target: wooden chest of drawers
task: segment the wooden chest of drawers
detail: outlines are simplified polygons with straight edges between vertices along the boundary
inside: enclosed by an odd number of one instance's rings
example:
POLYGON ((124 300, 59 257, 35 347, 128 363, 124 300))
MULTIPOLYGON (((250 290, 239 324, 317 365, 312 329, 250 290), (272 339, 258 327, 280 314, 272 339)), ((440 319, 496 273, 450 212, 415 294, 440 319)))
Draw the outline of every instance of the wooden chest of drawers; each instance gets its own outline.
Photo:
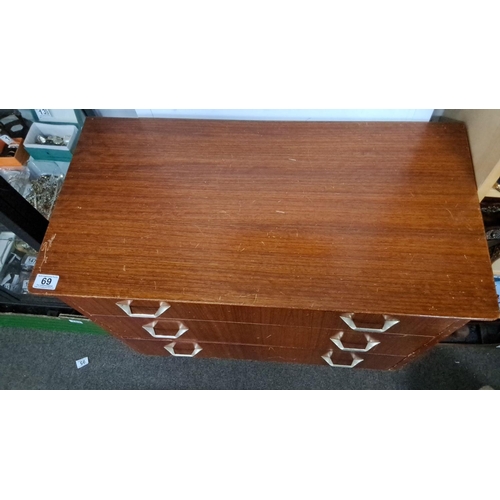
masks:
POLYGON ((492 320, 498 317, 497 301, 477 197, 466 132, 461 124, 413 123, 301 123, 89 118, 86 122, 66 180, 52 217, 34 274, 59 276, 55 290, 31 288, 31 292, 56 295, 141 353, 154 355, 227 358, 292 362, 356 368, 390 369, 399 367, 472 319, 492 320))

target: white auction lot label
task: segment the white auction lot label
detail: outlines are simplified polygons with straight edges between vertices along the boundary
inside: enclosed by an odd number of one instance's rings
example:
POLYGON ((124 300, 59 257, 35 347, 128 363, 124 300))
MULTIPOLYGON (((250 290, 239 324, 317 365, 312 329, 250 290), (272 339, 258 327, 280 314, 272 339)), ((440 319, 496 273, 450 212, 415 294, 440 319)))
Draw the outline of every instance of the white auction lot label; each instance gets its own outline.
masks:
POLYGON ((36 289, 55 290, 59 279, 59 275, 54 275, 38 274, 35 279, 32 287, 36 289))

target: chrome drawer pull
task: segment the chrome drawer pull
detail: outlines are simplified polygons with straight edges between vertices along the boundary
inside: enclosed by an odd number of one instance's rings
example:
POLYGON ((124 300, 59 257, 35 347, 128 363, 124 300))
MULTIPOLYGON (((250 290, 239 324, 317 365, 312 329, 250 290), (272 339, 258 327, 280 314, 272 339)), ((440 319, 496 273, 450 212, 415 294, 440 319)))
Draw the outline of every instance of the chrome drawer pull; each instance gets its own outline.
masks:
POLYGON ((173 356, 180 357, 193 357, 201 351, 202 351, 202 348, 196 343, 194 343, 193 350, 191 354, 180 354, 176 353, 174 349, 175 349, 176 342, 173 342, 163 347, 173 356))
POLYGON ((144 318, 156 318, 158 317, 170 308, 169 304, 165 302, 160 302, 158 310, 153 314, 148 314, 132 313, 131 308, 132 300, 121 301, 115 304, 122 309, 129 317, 144 318))
POLYGON ((166 335, 156 334, 155 327, 158 322, 159 321, 155 321, 142 326, 142 328, 148 332, 153 338, 164 339, 176 339, 178 338, 189 330, 183 323, 177 322, 178 327, 178 331, 173 335, 166 335))
POLYGON ((378 333, 383 333, 393 326, 399 323, 399 320, 386 315, 383 315, 385 322, 382 328, 378 329, 370 328, 357 327, 353 319, 354 313, 345 313, 339 316, 352 330, 361 332, 378 333))
POLYGON ((352 358, 352 361, 350 365, 336 364, 333 363, 331 359, 332 353, 333 355, 333 350, 330 350, 325 354, 321 356, 331 367, 348 368, 353 368, 363 361, 363 359, 354 354, 351 354, 352 358))
POLYGON ((364 335, 367 341, 366 347, 362 348, 349 348, 344 346, 341 340, 344 332, 340 332, 329 339, 342 351, 349 352, 367 352, 380 343, 381 342, 372 338, 367 334, 364 335))

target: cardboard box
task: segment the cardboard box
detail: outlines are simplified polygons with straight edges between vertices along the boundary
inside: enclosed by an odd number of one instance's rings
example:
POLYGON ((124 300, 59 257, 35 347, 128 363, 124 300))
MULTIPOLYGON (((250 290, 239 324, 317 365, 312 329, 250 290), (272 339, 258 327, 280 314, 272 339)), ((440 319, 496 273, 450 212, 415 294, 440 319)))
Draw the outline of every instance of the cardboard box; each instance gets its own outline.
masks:
MULTIPOLYGON (((0 156, 0 168, 16 168, 18 169, 24 165, 28 160, 30 155, 29 154, 24 147, 23 143, 23 139, 16 138, 12 140, 19 144, 17 151, 14 156, 0 156)), ((7 146, 7 144, 2 140, 0 140, 0 155, 7 146)))

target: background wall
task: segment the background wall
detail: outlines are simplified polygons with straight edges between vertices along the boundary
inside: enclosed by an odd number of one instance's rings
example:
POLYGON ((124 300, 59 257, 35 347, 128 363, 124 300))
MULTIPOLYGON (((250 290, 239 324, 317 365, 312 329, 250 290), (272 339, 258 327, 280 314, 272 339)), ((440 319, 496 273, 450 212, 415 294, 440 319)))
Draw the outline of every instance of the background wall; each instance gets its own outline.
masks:
POLYGON ((106 117, 127 118, 136 118, 138 113, 133 109, 95 109, 96 113, 100 116, 106 117))
POLYGON ((133 110, 99 109, 96 113, 108 117, 143 117, 166 118, 214 119, 259 120, 337 121, 429 121, 432 115, 433 109, 358 109, 346 110, 342 109, 332 110, 318 110, 290 109, 282 110, 260 109, 244 110, 232 109, 228 110, 198 109, 189 110, 177 109, 137 109, 133 110))
POLYGON ((478 190, 478 195, 480 200, 486 196, 500 176, 500 110, 496 109, 471 109, 451 110, 444 110, 443 117, 466 122, 478 190))
POLYGON ((294 109, 276 110, 264 109, 240 110, 236 109, 226 110, 188 110, 166 109, 135 109, 137 115, 141 117, 170 118, 215 119, 254 120, 287 120, 312 121, 429 121, 433 110, 401 109, 390 110, 361 109, 347 110, 314 110, 294 109))

